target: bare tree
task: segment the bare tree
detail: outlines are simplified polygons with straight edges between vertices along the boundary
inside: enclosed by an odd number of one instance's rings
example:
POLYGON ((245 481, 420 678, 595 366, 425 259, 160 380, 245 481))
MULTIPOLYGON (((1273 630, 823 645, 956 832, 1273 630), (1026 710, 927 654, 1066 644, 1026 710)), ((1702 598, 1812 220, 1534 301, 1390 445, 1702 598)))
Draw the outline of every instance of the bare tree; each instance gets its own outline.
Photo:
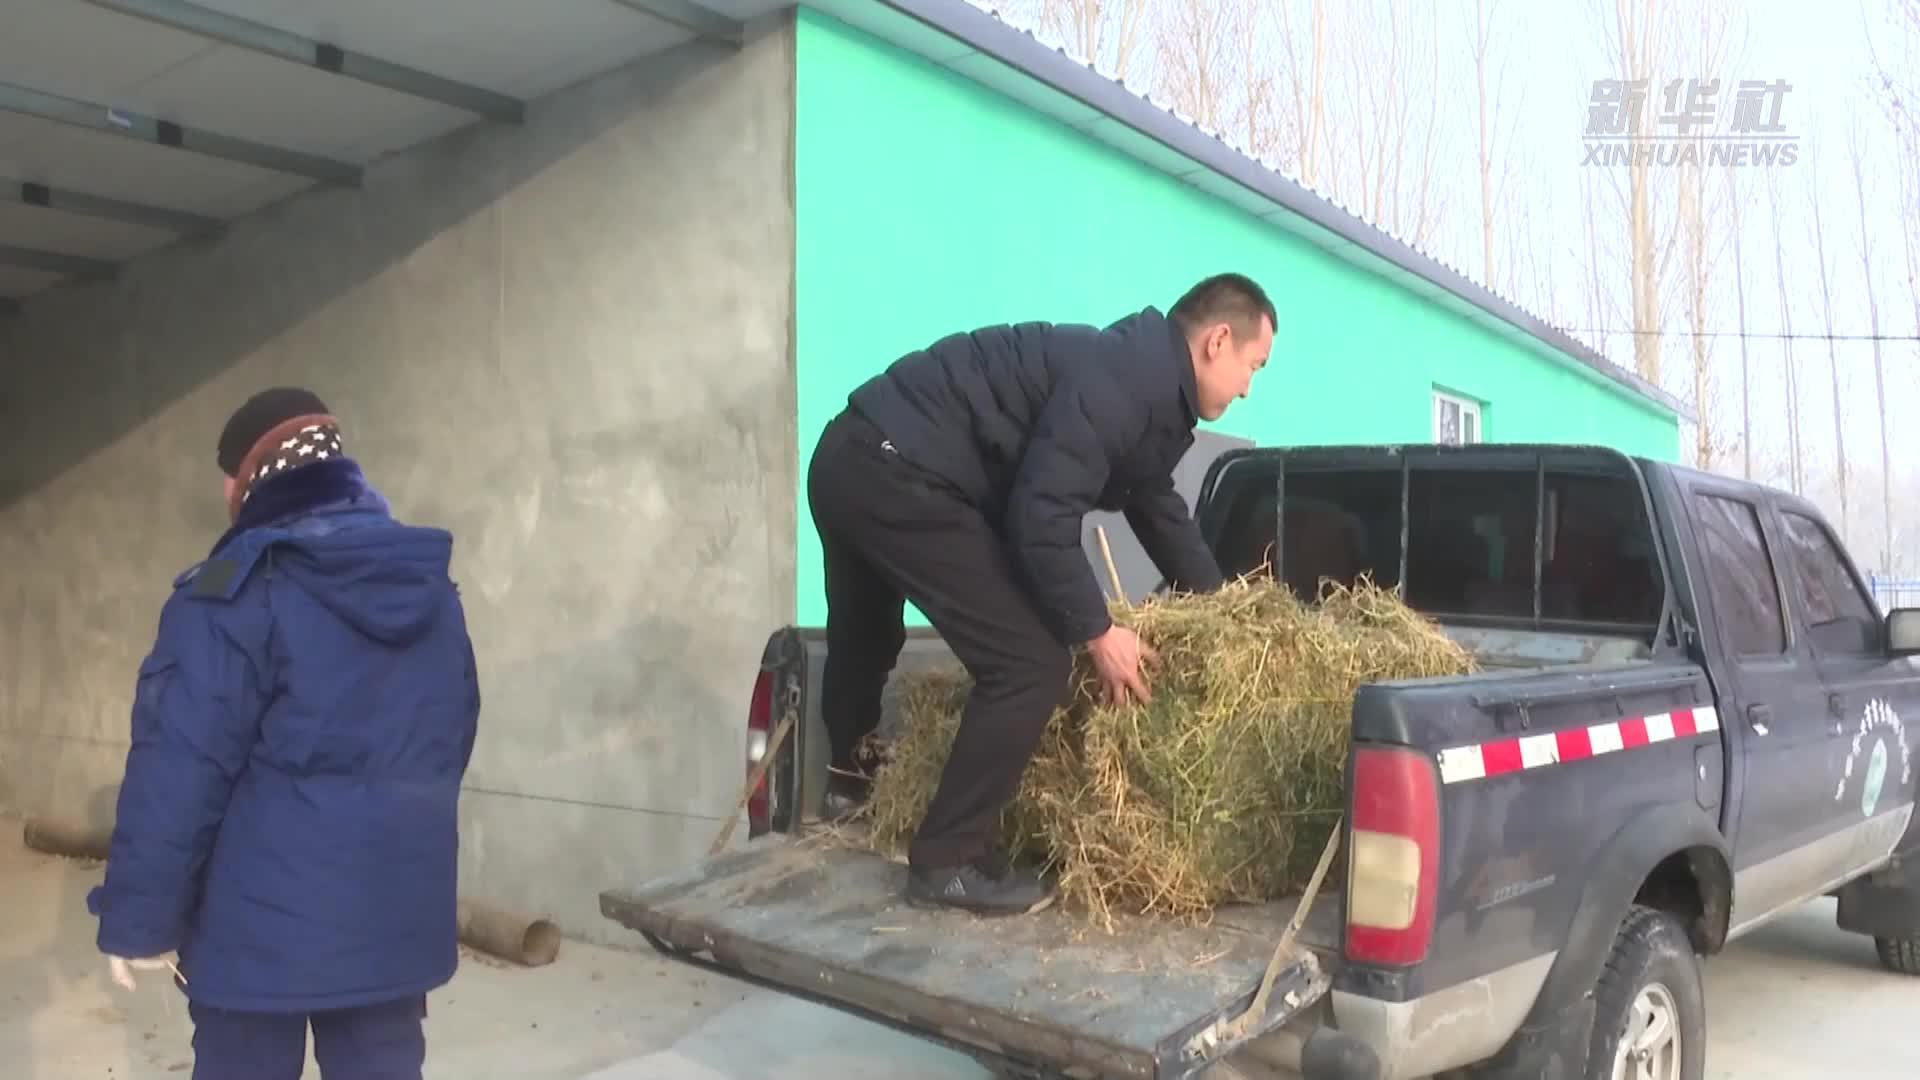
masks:
POLYGON ((1290 14, 1292 3, 1278 3, 1283 42, 1294 101, 1294 162, 1301 182, 1311 188, 1317 188, 1321 179, 1326 106, 1327 38, 1327 12, 1324 0, 1311 0, 1310 31, 1307 35, 1296 34, 1290 14), (1310 43, 1310 53, 1304 57, 1293 48, 1293 43, 1304 38, 1310 43))
POLYGON ((1087 61, 1116 79, 1125 80, 1142 46, 1152 0, 1038 0, 1040 11, 1039 24, 1051 30, 1061 41, 1087 61))
MULTIPOLYGON (((1402 215, 1396 210, 1394 225, 1395 233, 1423 248, 1428 245, 1443 215, 1444 197, 1436 201, 1433 186, 1435 167, 1438 157, 1435 144, 1440 127, 1439 103, 1443 99, 1441 34, 1439 9, 1437 5, 1429 9, 1430 18, 1427 34, 1428 67, 1427 78, 1422 94, 1427 104, 1423 141, 1418 154, 1418 177, 1409 179, 1413 186, 1408 195, 1412 204, 1407 212, 1411 220, 1411 234, 1403 232, 1402 215)), ((1395 177, 1396 209, 1399 205, 1400 165, 1397 161, 1395 177)), ((1491 289, 1494 283, 1490 280, 1486 283, 1491 289)), ((1404 139, 1400 153, 1404 156, 1404 139)))
POLYGON ((1868 229, 1866 206, 1867 201, 1866 184, 1862 161, 1861 131, 1856 118, 1849 126, 1849 156, 1856 194, 1862 266, 1872 340, 1876 401, 1880 432, 1882 501, 1884 550, 1879 563, 1884 567, 1893 556, 1892 463, 1888 433, 1889 422, 1880 329, 1872 250, 1872 234, 1868 229))
POLYGON ((1581 181, 1582 195, 1581 204, 1584 212, 1587 315, 1591 346, 1604 352, 1608 343, 1600 331, 1614 324, 1614 291, 1609 286, 1611 278, 1603 260, 1603 252, 1606 247, 1596 209, 1598 202, 1594 169, 1582 169, 1581 181))
POLYGON ((1711 339, 1707 336, 1708 296, 1713 261, 1710 247, 1714 242, 1704 182, 1706 168, 1696 161, 1681 166, 1682 178, 1678 190, 1677 216, 1682 230, 1685 283, 1685 312, 1691 333, 1689 342, 1692 354, 1693 397, 1698 417, 1696 432, 1696 463, 1701 469, 1714 470, 1720 448, 1714 406, 1710 355, 1711 339))
POLYGON ((1258 159, 1279 158, 1285 153, 1286 116, 1277 106, 1279 78, 1274 65, 1268 62, 1277 43, 1269 39, 1267 32, 1273 25, 1270 6, 1255 0, 1248 0, 1248 6, 1240 30, 1242 59, 1240 67, 1242 90, 1240 110, 1244 124, 1245 149, 1258 159))
MULTIPOLYGON (((1662 384, 1662 346, 1666 291, 1662 288, 1675 246, 1673 225, 1663 229, 1656 223, 1659 193, 1653 159, 1659 156, 1660 146, 1637 142, 1628 144, 1631 157, 1626 169, 1626 189, 1615 188, 1620 197, 1628 241, 1629 277, 1634 336, 1635 370, 1655 385, 1662 384)), ((1624 100, 1618 103, 1625 113, 1630 134, 1651 134, 1644 119, 1657 103, 1655 91, 1664 57, 1661 47, 1661 31, 1670 21, 1659 17, 1657 0, 1598 0, 1597 12, 1607 47, 1617 60, 1624 100)))
MULTIPOLYGON (((1915 331, 1920 334, 1920 0, 1889 0, 1896 32, 1894 44, 1901 48, 1891 64, 1883 57, 1880 43, 1870 36, 1868 42, 1877 68, 1880 97, 1900 147, 1898 176, 1900 180, 1899 217, 1903 234, 1907 292, 1913 304, 1915 331)), ((1903 505, 1920 504, 1920 491, 1916 491, 1912 500, 1902 498, 1903 505)))
MULTIPOLYGON (((1545 237, 1535 230, 1539 216, 1551 221, 1564 220, 1563 193, 1557 185, 1534 189, 1522 180, 1514 194, 1503 196, 1494 227, 1497 247, 1495 270, 1501 287, 1516 299, 1557 324, 1593 327, 1593 322, 1581 323, 1582 316, 1568 316, 1557 278, 1564 272, 1563 261, 1584 269, 1589 255, 1573 237, 1561 237, 1558 245, 1551 230, 1545 237)), ((1523 178, 1535 175, 1534 156, 1524 141, 1514 141, 1501 156, 1508 175, 1523 178)))
MULTIPOLYGON (((1904 148, 1903 158, 1910 163, 1920 156, 1920 54, 1920 14, 1920 0, 1886 0, 1885 5, 1893 31, 1892 40, 1884 42, 1874 33, 1866 34, 1866 45, 1872 58, 1881 101, 1904 148)), ((1862 25, 1872 26, 1862 6, 1862 25)))
MULTIPOLYGON (((1707 182, 1712 168, 1710 146, 1701 136, 1709 134, 1714 98, 1721 90, 1721 79, 1696 77, 1671 80, 1663 95, 1663 104, 1683 117, 1682 134, 1694 140, 1678 145, 1678 218, 1681 229, 1685 311, 1689 327, 1695 403, 1698 411, 1697 460, 1701 468, 1715 469, 1728 441, 1719 427, 1717 380, 1712 359, 1711 301, 1713 276, 1728 239, 1726 230, 1719 227, 1715 194, 1721 189, 1707 182)), ((1690 60, 1694 71, 1713 73, 1726 66, 1732 49, 1730 9, 1707 0, 1698 0, 1698 32, 1690 60)))
POLYGON ((1229 90, 1241 75, 1236 61, 1242 57, 1235 43, 1250 27, 1250 0, 1178 0, 1159 17, 1156 34, 1164 90, 1176 108, 1204 129, 1216 135, 1225 131, 1230 121, 1229 90))
MULTIPOLYGON (((1906 270, 1907 292, 1913 303, 1915 332, 1920 335, 1920 243, 1917 243, 1916 234, 1920 234, 1920 165, 1909 158, 1903 161, 1903 174, 1910 178, 1901 216, 1906 270)), ((1920 505, 1920 491, 1916 491, 1913 502, 1904 505, 1920 505)), ((1916 362, 1916 368, 1920 370, 1920 362, 1916 362)))
POLYGON ((1736 297, 1741 370, 1741 435, 1743 478, 1753 480, 1752 379, 1750 364, 1748 330, 1744 290, 1745 265, 1742 253, 1742 222, 1740 214, 1743 196, 1739 181, 1740 173, 1733 159, 1729 158, 1725 167, 1727 184, 1729 190, 1728 205, 1733 251, 1733 269, 1736 297))
POLYGON ((1489 84, 1492 31, 1501 0, 1475 0, 1471 47, 1473 57, 1478 109, 1478 166, 1484 283, 1490 288, 1497 287, 1495 260, 1496 208, 1503 205, 1511 164, 1507 150, 1510 144, 1499 135, 1500 114, 1504 93, 1507 56, 1504 51, 1491 88, 1489 84))
POLYGON ((1770 171, 1768 175, 1768 194, 1770 214, 1774 224, 1775 238, 1774 245, 1779 308, 1783 326, 1782 342, 1787 424, 1789 441, 1788 459, 1791 490, 1797 494, 1805 492, 1805 482, 1800 424, 1798 380, 1793 351, 1792 308, 1784 260, 1784 238, 1781 233, 1782 214, 1779 199, 1778 171, 1770 171))
POLYGON ((1374 10, 1363 16, 1349 8, 1346 20, 1348 63, 1344 65, 1356 114, 1346 118, 1353 140, 1358 175, 1350 188, 1336 181, 1340 195, 1352 201, 1373 224, 1386 227, 1389 182, 1399 158, 1396 136, 1404 132, 1403 79, 1409 71, 1402 28, 1401 8, 1389 5, 1384 33, 1374 10), (1367 62, 1355 63, 1363 56, 1367 62))
POLYGON ((1848 506, 1849 502, 1848 466, 1843 419, 1844 396, 1833 333, 1834 329, 1831 281, 1825 252, 1818 163, 1810 159, 1818 156, 1816 151, 1807 162, 1807 191, 1812 214, 1812 230, 1819 273, 1832 383, 1840 532, 1844 541, 1850 539, 1848 506))
POLYGON ((1299 25, 1298 12, 1263 0, 1251 0, 1262 10, 1275 10, 1279 44, 1269 53, 1288 66, 1294 104, 1286 130, 1301 181, 1374 225, 1416 246, 1426 247, 1442 221, 1444 199, 1435 181, 1440 120, 1442 55, 1437 8, 1366 0, 1329 13, 1321 0, 1311 0, 1311 29, 1299 25), (1328 128, 1328 117, 1339 117, 1338 128, 1328 128))

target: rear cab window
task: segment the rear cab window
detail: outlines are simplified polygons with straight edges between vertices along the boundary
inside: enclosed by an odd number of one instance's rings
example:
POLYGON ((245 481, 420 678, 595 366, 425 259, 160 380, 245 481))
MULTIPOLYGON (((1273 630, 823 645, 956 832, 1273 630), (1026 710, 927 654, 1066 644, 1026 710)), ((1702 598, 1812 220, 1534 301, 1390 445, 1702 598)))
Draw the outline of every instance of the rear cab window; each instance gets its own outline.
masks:
POLYGON ((1384 450, 1315 455, 1312 451, 1242 458, 1223 470, 1204 517, 1224 574, 1280 575, 1302 599, 1314 600, 1326 579, 1349 586, 1364 575, 1385 588, 1402 585, 1409 605, 1436 618, 1565 623, 1652 631, 1662 616, 1665 586, 1641 484, 1624 459, 1581 453, 1492 452, 1479 447, 1470 455, 1408 451, 1404 497, 1401 455, 1384 450), (1285 530, 1278 528, 1284 498, 1285 530))

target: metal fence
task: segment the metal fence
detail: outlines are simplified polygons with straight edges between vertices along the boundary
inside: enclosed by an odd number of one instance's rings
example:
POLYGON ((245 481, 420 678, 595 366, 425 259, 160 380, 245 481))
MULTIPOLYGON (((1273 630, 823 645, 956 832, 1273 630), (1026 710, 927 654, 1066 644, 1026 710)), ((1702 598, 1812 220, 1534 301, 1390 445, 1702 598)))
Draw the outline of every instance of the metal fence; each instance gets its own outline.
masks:
POLYGON ((1899 578, 1869 575, 1869 584, 1883 612, 1899 608, 1920 608, 1920 578, 1899 578))

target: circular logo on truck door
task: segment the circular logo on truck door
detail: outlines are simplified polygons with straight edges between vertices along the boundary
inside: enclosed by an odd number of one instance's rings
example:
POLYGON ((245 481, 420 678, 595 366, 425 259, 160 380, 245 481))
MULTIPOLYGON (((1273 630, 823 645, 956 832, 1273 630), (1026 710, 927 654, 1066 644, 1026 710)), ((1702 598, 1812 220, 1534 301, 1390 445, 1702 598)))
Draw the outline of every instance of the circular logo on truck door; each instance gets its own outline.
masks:
POLYGON ((1861 805, 1863 816, 1871 817, 1879 800, 1886 774, 1888 755, 1885 739, 1876 739, 1864 781, 1861 805))
POLYGON ((1861 781, 1860 804, 1864 816, 1871 817, 1881 801, 1889 774, 1894 772, 1897 764, 1896 791, 1905 791, 1913 782, 1912 756, 1905 727, 1898 713, 1885 701, 1876 699, 1869 702, 1863 711, 1857 731, 1851 740, 1833 800, 1840 803, 1857 775, 1861 781))

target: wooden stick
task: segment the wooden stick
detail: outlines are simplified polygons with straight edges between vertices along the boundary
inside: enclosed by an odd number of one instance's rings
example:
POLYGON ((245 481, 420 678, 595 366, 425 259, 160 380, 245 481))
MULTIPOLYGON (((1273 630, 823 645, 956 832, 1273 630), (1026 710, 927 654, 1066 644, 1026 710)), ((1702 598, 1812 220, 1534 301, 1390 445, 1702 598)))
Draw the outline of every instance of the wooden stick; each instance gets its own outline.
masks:
POLYGON ((1124 607, 1130 608, 1131 604, 1127 597, 1103 526, 1096 525, 1095 532, 1114 588, 1115 596, 1124 607))
POLYGON ((764 778, 776 757, 776 753, 796 721, 797 709, 788 709, 770 739, 762 757, 749 777, 741 796, 709 851, 709 855, 717 855, 727 846, 736 827, 740 815, 750 801, 754 791, 764 778))
POLYGON ((1331 835, 1309 882, 1279 940, 1251 1005, 1228 1029, 1235 1038, 1247 1037, 1264 1016, 1277 978, 1293 954, 1293 943, 1306 919, 1329 870, 1340 844, 1342 819, 1336 819, 1331 835))

